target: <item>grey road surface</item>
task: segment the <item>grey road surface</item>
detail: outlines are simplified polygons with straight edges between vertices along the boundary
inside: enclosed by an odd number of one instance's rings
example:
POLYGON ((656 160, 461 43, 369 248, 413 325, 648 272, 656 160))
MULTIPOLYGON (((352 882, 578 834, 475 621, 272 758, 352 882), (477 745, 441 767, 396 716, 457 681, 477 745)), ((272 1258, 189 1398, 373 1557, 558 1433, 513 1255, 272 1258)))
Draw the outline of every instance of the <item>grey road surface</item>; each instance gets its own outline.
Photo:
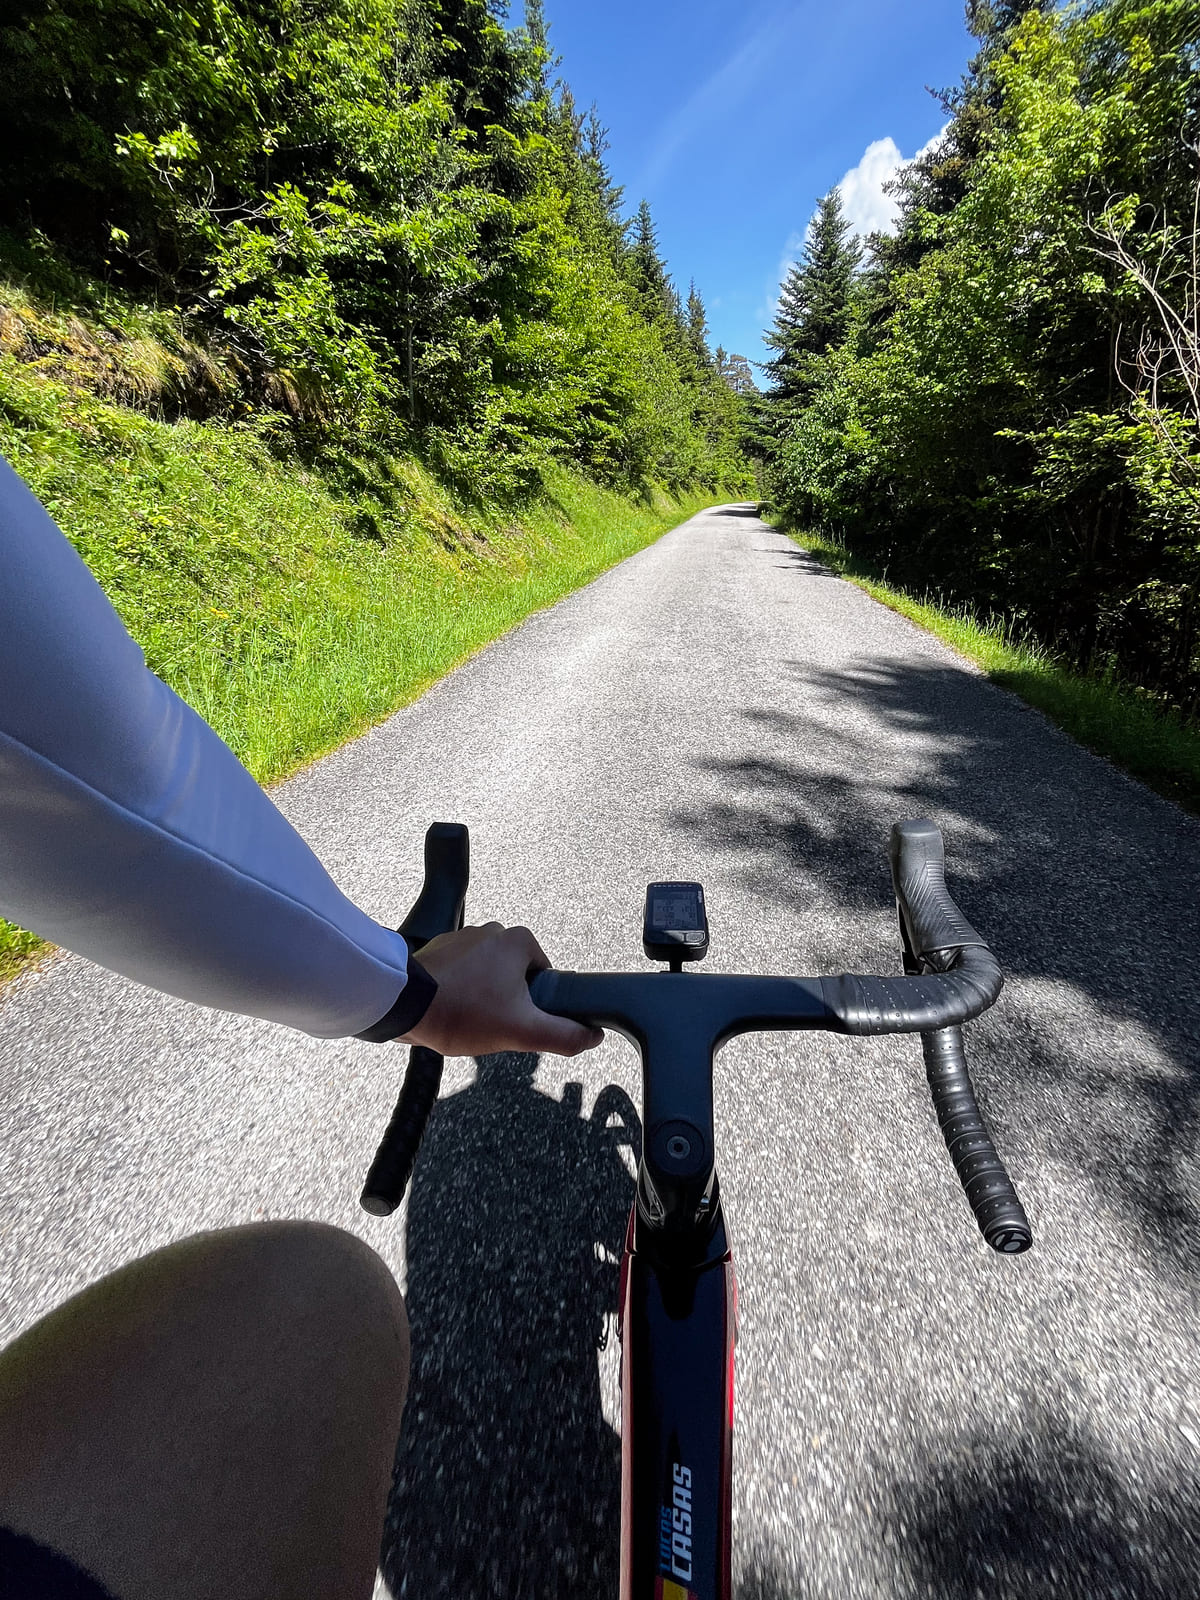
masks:
MULTIPOLYGON (((954 892, 999 953, 1009 981, 997 1008, 969 1032, 980 1092, 1037 1232, 1031 1255, 1001 1260, 981 1243, 935 1128, 916 1038, 853 1042, 819 1035, 755 1036, 730 1044, 716 1063, 718 1157, 737 1256, 742 1318, 736 1410, 735 1591, 743 1600, 1180 1598, 1200 1594, 1200 826, 1067 739, 927 635, 825 571, 743 505, 709 510, 484 651, 404 711, 279 789, 277 800, 350 894, 380 918, 399 918, 416 888, 425 824, 462 818, 473 836, 470 919, 528 923, 561 967, 638 968, 641 896, 651 877, 697 877, 707 886, 714 971, 899 970, 885 846, 894 819, 928 814, 943 828, 954 892)), ((71 957, 18 984, 1 1006, 4 1338, 125 1259, 193 1230, 263 1217, 322 1217, 369 1238, 407 1286, 415 1361, 382 1569, 396 1597, 615 1597, 619 1470, 613 1318, 617 1258, 639 1134, 637 1062, 619 1037, 577 1060, 511 1056, 451 1062, 406 1216, 378 1222, 356 1208, 361 1176, 394 1097, 400 1053, 351 1041, 324 1043, 160 998, 71 957)))

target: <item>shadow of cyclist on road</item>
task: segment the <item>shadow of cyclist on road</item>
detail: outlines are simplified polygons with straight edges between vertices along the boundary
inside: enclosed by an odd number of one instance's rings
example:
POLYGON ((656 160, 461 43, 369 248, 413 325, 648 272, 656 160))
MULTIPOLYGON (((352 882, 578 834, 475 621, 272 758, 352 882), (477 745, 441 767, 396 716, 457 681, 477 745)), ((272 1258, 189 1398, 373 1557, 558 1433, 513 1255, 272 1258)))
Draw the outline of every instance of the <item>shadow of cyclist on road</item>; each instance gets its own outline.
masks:
POLYGON ((391 1594, 421 1600, 475 1594, 506 1598, 614 1592, 618 1584, 621 1447, 602 1410, 596 1348, 617 1298, 617 1267, 634 1186, 618 1145, 640 1152, 640 1124, 629 1097, 613 1086, 602 1091, 589 1118, 582 1114, 582 1085, 566 1083, 561 1101, 533 1087, 537 1055, 508 1053, 477 1058, 477 1082, 438 1103, 422 1148, 409 1203, 406 1256, 413 1363, 381 1563, 391 1594))

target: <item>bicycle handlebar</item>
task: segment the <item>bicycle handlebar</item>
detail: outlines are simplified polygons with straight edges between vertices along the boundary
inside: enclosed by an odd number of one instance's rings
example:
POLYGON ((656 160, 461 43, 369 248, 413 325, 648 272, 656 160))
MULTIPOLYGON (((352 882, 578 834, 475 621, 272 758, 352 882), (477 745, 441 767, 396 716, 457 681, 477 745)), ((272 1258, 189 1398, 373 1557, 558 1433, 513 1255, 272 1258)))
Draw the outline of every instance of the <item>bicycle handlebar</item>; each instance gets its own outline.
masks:
MULTIPOLYGON (((424 1047, 413 1046, 396 1106, 367 1175, 360 1198, 360 1205, 372 1215, 387 1216, 398 1207, 406 1190, 426 1126, 440 1088, 444 1057, 424 1047)), ((398 930, 413 953, 440 934, 462 928, 469 877, 469 835, 465 824, 435 822, 427 829, 424 846, 424 881, 419 897, 398 930)))
MULTIPOLYGON (((943 1136, 968 1200, 987 1243, 1000 1253, 1021 1253, 1033 1243, 1030 1225, 981 1115, 969 1074, 959 1020, 938 1020, 922 1030, 922 1044, 928 1082, 943 1136)), ((1002 979, 993 955, 956 906, 945 885, 943 841, 937 826, 929 819, 917 819, 893 826, 889 853, 898 908, 906 975, 932 970, 996 988, 983 1008, 997 995, 1002 979)))
MULTIPOLYGON (((713 1158, 711 1073, 703 1084, 694 1066, 738 1033, 771 1029, 818 1029, 858 1035, 921 1031, 929 1085, 947 1147, 986 1241, 1001 1253, 1020 1253, 1033 1242, 1029 1224, 980 1114, 965 1062, 960 1025, 988 1009, 1001 991, 1003 976, 993 954, 959 911, 945 885, 941 835, 934 823, 922 818, 893 827, 889 852, 901 926, 905 976, 842 975, 815 979, 700 974, 539 972, 529 983, 533 1002, 545 1011, 622 1032, 656 1068, 646 1074, 647 1161, 666 1194, 673 1184, 680 1197, 704 1184, 703 1164, 713 1158), (655 1160, 656 1130, 679 1124, 698 1137, 686 1170, 671 1172, 655 1160)), ((362 1205, 376 1215, 387 1215, 400 1203, 441 1078, 442 1057, 414 1046, 400 1098, 363 1190, 362 1205)), ((401 929, 415 949, 437 934, 462 925, 468 870, 467 830, 460 824, 433 824, 426 836, 426 881, 421 895, 401 929)))

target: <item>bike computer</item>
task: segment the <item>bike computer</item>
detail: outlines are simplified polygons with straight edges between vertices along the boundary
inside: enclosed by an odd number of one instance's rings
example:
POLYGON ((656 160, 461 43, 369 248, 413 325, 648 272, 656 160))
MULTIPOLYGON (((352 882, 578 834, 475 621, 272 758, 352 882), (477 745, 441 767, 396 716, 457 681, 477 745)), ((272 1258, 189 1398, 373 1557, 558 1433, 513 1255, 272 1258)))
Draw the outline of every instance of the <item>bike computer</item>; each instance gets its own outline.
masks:
POLYGON ((655 882, 647 886, 644 920, 643 944, 646 955, 652 960, 669 961, 675 968, 680 962, 701 959, 708 948, 708 932, 703 889, 697 882, 655 882))

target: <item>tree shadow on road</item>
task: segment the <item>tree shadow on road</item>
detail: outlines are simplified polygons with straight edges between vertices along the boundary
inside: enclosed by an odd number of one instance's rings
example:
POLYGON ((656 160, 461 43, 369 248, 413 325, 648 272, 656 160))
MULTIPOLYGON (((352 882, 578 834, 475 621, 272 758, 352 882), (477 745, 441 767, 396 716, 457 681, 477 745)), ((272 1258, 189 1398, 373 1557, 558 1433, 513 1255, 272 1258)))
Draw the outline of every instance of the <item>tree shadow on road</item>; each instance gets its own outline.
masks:
POLYGON ((1196 1480, 1176 1471, 1153 1483, 1138 1481, 1109 1457, 1099 1443, 1070 1428, 1046 1423, 1022 1437, 976 1436, 939 1450, 917 1479, 900 1486, 884 1522, 883 1537, 912 1572, 916 1592, 933 1600, 1120 1600, 1176 1600, 1196 1593, 1200 1578, 1200 1497, 1196 1480))
POLYGON ((1117 1200, 1159 1257, 1194 1275, 1200 1267, 1200 824, 1091 756, 1017 700, 951 659, 927 654, 864 659, 838 671, 792 660, 779 664, 793 686, 796 712, 747 707, 742 716, 763 734, 763 756, 697 763, 724 780, 724 797, 702 809, 678 810, 673 825, 745 854, 744 880, 756 893, 802 920, 818 897, 843 908, 863 930, 859 948, 831 947, 832 934, 813 936, 810 970, 839 971, 856 962, 884 972, 898 970, 886 853, 890 825, 905 817, 931 815, 946 835, 949 883, 970 919, 993 945, 1007 974, 1071 986, 1085 1015, 1083 1028, 1033 1029, 1014 1008, 1012 994, 979 1027, 1008 1060, 991 1078, 1011 1121, 1016 1162, 1027 1129, 1045 1118, 1023 1118, 1022 1101, 1030 1091, 1053 1104, 1060 1156, 1073 1160, 1105 1196, 1117 1200))
POLYGON ((838 574, 822 563, 808 551, 789 544, 785 547, 779 546, 770 548, 769 553, 784 559, 776 564, 782 570, 789 570, 807 578, 833 580, 838 578, 838 574))
POLYGON ((601 1405, 596 1346, 617 1298, 617 1266, 634 1187, 618 1145, 640 1156, 640 1124, 630 1099, 616 1086, 602 1091, 589 1118, 582 1115, 580 1084, 567 1083, 561 1102, 533 1087, 536 1055, 509 1053, 478 1058, 475 1084, 438 1102, 422 1147, 409 1203, 406 1252, 413 1363, 380 1566, 391 1592, 408 1600, 460 1600, 460 1596, 525 1597, 615 1593, 618 1583, 621 1448, 601 1405))
MULTIPOLYGON (((937 1442, 909 1477, 889 1487, 885 1476, 876 1483, 875 1512, 856 1543, 857 1584, 844 1572, 796 1570, 796 1559, 768 1546, 742 1553, 742 1575, 734 1584, 734 1600, 833 1600, 834 1595, 920 1596, 922 1600, 1181 1600, 1200 1591, 1200 1482, 1176 1462, 1149 1481, 1113 1459, 1101 1442, 1058 1418, 1035 1414, 1021 1431, 980 1432, 937 1442)), ((807 1530, 820 1541, 821 1528, 807 1530)))

